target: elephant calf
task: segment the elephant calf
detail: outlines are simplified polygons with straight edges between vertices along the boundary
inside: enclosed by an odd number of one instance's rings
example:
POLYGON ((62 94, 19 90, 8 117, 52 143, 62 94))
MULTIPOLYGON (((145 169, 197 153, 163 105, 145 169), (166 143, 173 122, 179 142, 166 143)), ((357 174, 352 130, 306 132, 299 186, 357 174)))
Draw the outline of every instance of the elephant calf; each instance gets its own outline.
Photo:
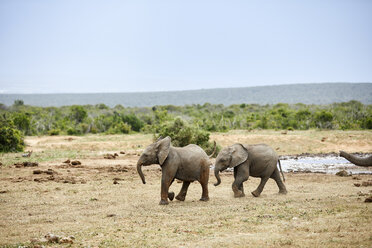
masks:
POLYGON ((218 173, 230 167, 234 167, 234 177, 235 179, 232 185, 232 189, 234 193, 234 197, 241 197, 245 196, 243 186, 244 181, 248 180, 249 176, 260 177, 261 181, 257 189, 250 193, 257 198, 261 193, 268 179, 271 178, 275 180, 279 188, 279 193, 286 194, 287 192, 286 188, 280 177, 279 171, 276 164, 279 162, 280 169, 284 180, 285 181, 284 175, 281 169, 280 162, 276 153, 272 148, 265 144, 246 145, 238 144, 233 145, 223 149, 218 155, 216 159, 214 172, 217 180, 216 186, 222 182, 218 173))
POLYGON ((188 188, 191 182, 198 180, 202 187, 202 194, 201 201, 209 201, 208 191, 209 169, 211 163, 208 156, 203 149, 196 145, 192 144, 180 148, 171 146, 171 137, 166 137, 148 146, 141 155, 137 163, 137 170, 144 184, 145 184, 145 179, 141 167, 153 164, 159 164, 162 170, 161 187, 161 198, 160 205, 164 205, 168 204, 168 199, 173 200, 174 196, 174 192, 168 192, 170 186, 175 178, 183 181, 182 187, 179 193, 176 197, 177 200, 184 201, 185 199, 188 188))

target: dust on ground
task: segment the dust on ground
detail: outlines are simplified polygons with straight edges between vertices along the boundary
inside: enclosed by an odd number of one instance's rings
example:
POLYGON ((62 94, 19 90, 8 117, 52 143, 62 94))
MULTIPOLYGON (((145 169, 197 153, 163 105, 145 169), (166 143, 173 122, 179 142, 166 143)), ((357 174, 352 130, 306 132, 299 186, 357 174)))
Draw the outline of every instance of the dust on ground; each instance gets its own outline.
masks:
MULTIPOLYGON (((317 246, 328 247, 370 247, 372 243, 372 204, 365 202, 372 196, 371 175, 363 175, 344 177, 321 174, 300 174, 286 173, 287 195, 279 195, 277 186, 273 180, 269 180, 261 196, 255 199, 249 192, 257 187, 259 179, 251 178, 244 184, 246 198, 234 198, 231 188, 233 177, 232 173, 221 173, 222 184, 214 188, 215 178, 211 172, 209 184, 210 202, 200 202, 201 188, 199 183, 191 183, 185 202, 174 201, 166 206, 159 206, 161 168, 156 165, 142 168, 148 182, 144 186, 136 172, 135 165, 139 155, 146 145, 151 144, 152 135, 95 135, 79 137, 26 137, 27 150, 34 150, 31 158, 23 158, 20 153, 2 154, 0 172, 0 246, 18 247, 18 245, 63 247, 67 245, 56 243, 30 243, 49 233, 65 237, 74 236, 72 247, 264 247, 296 246, 301 247, 317 246), (36 167, 18 167, 13 164, 26 162, 38 162, 36 167), (109 154, 116 154, 113 159, 103 158, 109 154), (76 160, 81 163, 72 164, 76 160)), ((336 131, 322 132, 317 131, 289 132, 283 135, 281 131, 237 131, 229 133, 210 135, 223 147, 237 142, 248 143, 267 143, 275 148, 279 154, 322 153, 336 152, 342 149, 351 152, 371 153, 372 132, 363 131, 341 132, 336 131)), ((170 188, 178 194, 182 184, 175 182, 170 188)))

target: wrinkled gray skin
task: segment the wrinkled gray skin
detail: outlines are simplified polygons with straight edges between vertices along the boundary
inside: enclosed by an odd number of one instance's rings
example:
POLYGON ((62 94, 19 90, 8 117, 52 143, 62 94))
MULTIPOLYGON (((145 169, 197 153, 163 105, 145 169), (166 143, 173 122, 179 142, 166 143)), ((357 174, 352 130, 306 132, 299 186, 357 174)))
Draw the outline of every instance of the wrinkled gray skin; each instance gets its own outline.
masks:
POLYGON ((372 156, 366 157, 360 157, 347 153, 343 151, 340 151, 340 156, 343 157, 352 163, 358 166, 368 167, 372 166, 372 156))
MULTIPOLYGON (((229 168, 234 168, 234 177, 235 179, 232 185, 232 189, 234 193, 234 197, 241 197, 245 196, 244 192, 243 183, 251 176, 261 178, 261 181, 257 189, 250 193, 257 198, 261 193, 268 179, 271 178, 275 180, 279 188, 279 193, 286 194, 287 192, 286 188, 281 179, 279 171, 277 167, 277 163, 280 162, 276 153, 272 148, 265 144, 248 145, 234 144, 234 145, 224 148, 217 156, 215 164, 215 174, 217 181, 216 186, 220 184, 221 180, 219 174, 219 172, 229 168)), ((283 180, 285 181, 283 172, 282 171, 283 180)))
POLYGON ((195 181, 199 181, 202 187, 202 194, 201 201, 208 201, 209 199, 208 193, 209 167, 211 164, 209 158, 202 148, 196 145, 192 144, 180 148, 171 146, 171 137, 166 137, 148 146, 141 155, 137 163, 137 170, 144 184, 146 183, 145 178, 142 172, 142 166, 146 166, 154 164, 159 164, 162 170, 161 187, 161 198, 160 205, 164 205, 168 204, 168 199, 173 200, 174 196, 174 192, 168 192, 170 186, 175 178, 183 181, 182 187, 179 193, 176 197, 177 200, 184 201, 187 193, 188 188, 191 182, 195 181))

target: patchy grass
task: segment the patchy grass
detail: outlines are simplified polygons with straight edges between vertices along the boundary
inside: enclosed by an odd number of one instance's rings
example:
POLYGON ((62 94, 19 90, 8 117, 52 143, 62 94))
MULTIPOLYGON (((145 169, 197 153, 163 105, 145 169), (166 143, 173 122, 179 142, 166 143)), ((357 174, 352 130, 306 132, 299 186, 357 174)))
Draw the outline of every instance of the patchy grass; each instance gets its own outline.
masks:
MULTIPOLYGON (((210 202, 200 202, 201 188, 199 183, 191 183, 185 202, 174 201, 166 206, 157 205, 160 199, 160 182, 161 172, 158 166, 143 167, 147 182, 144 186, 136 173, 135 166, 138 155, 145 146, 151 143, 152 135, 137 135, 115 135, 109 136, 95 135, 69 138, 65 136, 49 137, 28 137, 25 142, 30 146, 25 149, 34 151, 31 158, 18 158, 21 154, 1 154, 1 162, 7 165, 0 168, 0 227, 0 247, 18 247, 18 245, 30 245, 31 238, 39 238, 50 232, 59 235, 73 235, 75 239, 73 247, 255 247, 370 247, 372 243, 372 204, 363 202, 366 196, 371 194, 371 187, 355 187, 353 177, 338 177, 333 175, 313 174, 286 174, 288 195, 279 195, 277 187, 273 180, 269 180, 260 198, 254 198, 249 192, 255 190, 260 180, 252 177, 244 184, 246 198, 234 198, 231 188, 233 177, 231 173, 221 173, 221 186, 214 187, 215 178, 211 173, 209 185, 210 202), (17 160, 23 161, 32 160, 40 163, 39 169, 45 170, 51 168, 57 172, 59 177, 73 177, 85 179, 86 183, 64 183, 60 181, 50 180, 36 183, 35 178, 47 178, 49 175, 33 175, 34 168, 15 168, 11 166, 17 160), (62 162, 68 158, 79 159, 83 164, 79 167, 61 167, 62 162), (103 159, 103 153, 126 151, 114 160, 103 159), (119 165, 128 169, 118 172, 109 169, 119 165), (119 184, 113 184, 115 177, 119 184)), ((289 132, 285 135, 278 131, 236 131, 226 134, 213 134, 211 138, 225 146, 236 142, 251 143, 266 143, 277 146, 291 154, 306 152, 309 146, 316 152, 333 152, 337 144, 348 145, 348 151, 371 152, 371 132, 340 132, 336 131, 326 132, 320 131, 289 132), (293 140, 307 143, 304 147, 294 145, 293 140), (320 141, 324 136, 328 137, 325 142, 320 141)), ((170 189, 178 193, 181 187, 180 183, 174 182, 170 189)), ((372 176, 361 175, 362 181, 371 180, 372 176)), ((66 247, 66 245, 43 244, 54 247, 66 247)))

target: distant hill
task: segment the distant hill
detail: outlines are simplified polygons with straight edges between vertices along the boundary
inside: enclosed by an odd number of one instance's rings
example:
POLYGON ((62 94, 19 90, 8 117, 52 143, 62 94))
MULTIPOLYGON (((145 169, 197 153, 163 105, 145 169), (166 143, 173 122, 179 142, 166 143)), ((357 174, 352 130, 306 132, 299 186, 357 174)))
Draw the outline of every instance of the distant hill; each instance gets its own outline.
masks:
POLYGON ((37 106, 53 106, 97 104, 102 103, 112 107, 119 104, 125 106, 138 107, 160 105, 172 105, 203 104, 207 102, 214 104, 222 104, 227 105, 245 103, 265 104, 288 103, 321 104, 328 104, 336 102, 344 102, 352 100, 356 100, 366 104, 372 104, 372 83, 321 83, 317 84, 301 84, 270 86, 249 87, 239 88, 225 88, 160 92, 128 93, 97 93, 75 94, 0 94, 0 102, 8 106, 13 104, 15 100, 23 100, 25 104, 37 106))

